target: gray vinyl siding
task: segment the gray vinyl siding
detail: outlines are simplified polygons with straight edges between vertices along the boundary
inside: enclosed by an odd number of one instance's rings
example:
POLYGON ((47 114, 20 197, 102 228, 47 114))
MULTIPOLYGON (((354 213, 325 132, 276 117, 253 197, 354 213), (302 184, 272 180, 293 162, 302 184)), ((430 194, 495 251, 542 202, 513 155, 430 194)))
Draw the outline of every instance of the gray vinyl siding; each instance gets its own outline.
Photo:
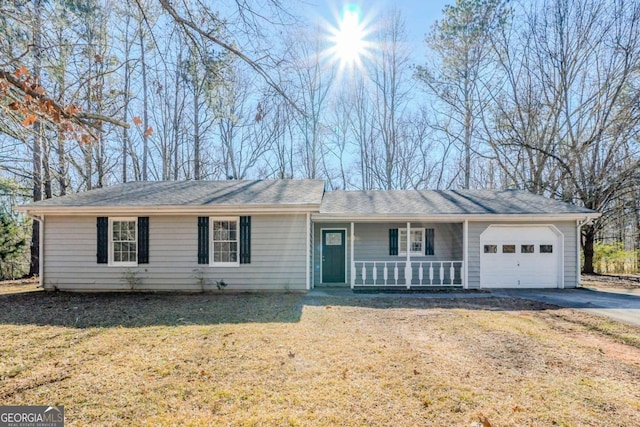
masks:
MULTIPOLYGON (((564 288, 574 288, 577 286, 579 277, 579 267, 577 258, 576 225, 575 221, 563 221, 561 222, 536 222, 520 223, 525 225, 544 224, 554 225, 563 235, 564 247, 564 254, 563 258, 564 268, 564 288)), ((468 261, 468 280, 469 288, 480 288, 480 236, 489 225, 494 224, 504 224, 515 225, 518 223, 480 222, 470 222, 468 228, 469 232, 468 241, 469 254, 468 261)))
MULTIPOLYGON (((130 268, 110 266, 96 263, 96 217, 46 217, 44 243, 45 248, 44 265, 45 287, 63 290, 93 291, 128 290, 129 286, 123 278, 127 271, 135 272, 142 280, 141 290, 187 291, 200 290, 197 277, 202 275, 208 284, 206 289, 216 289, 214 281, 223 279, 228 285, 226 290, 304 290, 306 270, 306 214, 289 215, 252 215, 251 230, 251 263, 232 267, 215 267, 197 264, 197 216, 151 216, 149 223, 149 263, 130 268)), ((146 216, 142 212, 135 216, 146 216)))
MULTIPOLYGON (((406 228, 406 223, 354 223, 355 251, 354 257, 355 261, 394 261, 403 262, 407 256, 389 256, 389 229, 396 228, 406 228)), ((462 223, 445 223, 411 222, 411 229, 424 228, 434 228, 434 256, 411 256, 412 261, 462 261, 463 245, 462 223)), ((313 264, 314 276, 314 284, 319 285, 321 281, 321 229, 346 229, 347 241, 347 283, 350 283, 351 271, 351 257, 350 223, 314 223, 314 260, 313 264)), ((417 276, 417 266, 415 266, 413 275, 415 283, 417 276)), ((461 273, 456 272, 459 278, 461 273)), ((444 266, 447 271, 448 266, 444 266)), ((446 275, 448 279, 448 270, 446 275)))

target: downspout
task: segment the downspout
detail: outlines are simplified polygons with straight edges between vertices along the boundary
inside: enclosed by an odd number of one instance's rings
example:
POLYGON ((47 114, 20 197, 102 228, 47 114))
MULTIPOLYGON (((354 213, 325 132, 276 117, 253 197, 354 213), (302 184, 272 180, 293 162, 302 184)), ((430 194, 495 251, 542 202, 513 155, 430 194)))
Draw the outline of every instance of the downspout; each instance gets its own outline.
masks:
POLYGON ((306 217, 306 265, 305 272, 306 280, 305 287, 308 292, 311 288, 310 271, 310 264, 312 263, 311 250, 311 221, 310 214, 311 213, 307 212, 306 217))
POLYGON ((26 214, 34 220, 38 221, 39 225, 39 249, 38 253, 39 273, 39 287, 45 290, 44 285, 44 233, 45 219, 44 215, 36 215, 26 214))
POLYGON ((578 268, 577 273, 577 282, 576 286, 579 287, 581 286, 581 268, 580 264, 581 242, 581 228, 585 225, 592 221, 590 218, 586 218, 583 220, 576 220, 577 227, 576 234, 576 264, 578 268))

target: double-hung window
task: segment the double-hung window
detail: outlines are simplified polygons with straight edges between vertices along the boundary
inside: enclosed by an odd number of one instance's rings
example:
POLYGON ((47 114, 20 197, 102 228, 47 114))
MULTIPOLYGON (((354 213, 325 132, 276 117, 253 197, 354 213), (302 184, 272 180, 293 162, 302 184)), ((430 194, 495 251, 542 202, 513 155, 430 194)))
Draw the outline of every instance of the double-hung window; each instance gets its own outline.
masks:
POLYGON ((112 265, 125 266, 136 266, 138 263, 138 253, 137 218, 109 218, 109 241, 110 255, 109 259, 112 265))
POLYGON ((239 217, 210 217, 211 240, 210 263, 213 266, 235 266, 239 265, 239 217))
MULTIPOLYGON (((409 248, 411 256, 420 256, 424 254, 425 230, 422 228, 418 228, 416 229, 411 229, 409 233, 409 248)), ((407 256, 407 228, 403 229, 399 229, 399 251, 398 255, 403 256, 407 256)))

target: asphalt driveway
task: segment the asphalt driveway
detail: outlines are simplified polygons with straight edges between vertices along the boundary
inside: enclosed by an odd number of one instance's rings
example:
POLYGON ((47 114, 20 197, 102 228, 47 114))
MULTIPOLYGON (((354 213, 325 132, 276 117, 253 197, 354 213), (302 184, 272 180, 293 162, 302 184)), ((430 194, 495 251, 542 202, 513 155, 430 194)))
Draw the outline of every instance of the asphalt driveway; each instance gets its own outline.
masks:
POLYGON ((578 310, 611 318, 618 321, 640 327, 640 295, 631 293, 610 292, 599 290, 581 288, 583 289, 528 289, 524 290, 508 289, 495 290, 491 293, 496 296, 506 296, 526 299, 578 310))

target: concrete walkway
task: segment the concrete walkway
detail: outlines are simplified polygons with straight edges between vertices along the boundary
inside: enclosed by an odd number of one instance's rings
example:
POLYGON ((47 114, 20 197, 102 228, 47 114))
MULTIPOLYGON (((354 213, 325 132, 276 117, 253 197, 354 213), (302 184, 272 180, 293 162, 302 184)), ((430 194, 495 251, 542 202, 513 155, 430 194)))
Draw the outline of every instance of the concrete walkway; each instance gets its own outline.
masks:
POLYGON ((541 290, 529 289, 525 290, 509 289, 493 290, 492 295, 500 297, 510 297, 521 298, 573 309, 608 317, 614 320, 640 327, 640 295, 633 293, 622 293, 618 291, 614 292, 585 288, 579 289, 547 289, 541 290))

